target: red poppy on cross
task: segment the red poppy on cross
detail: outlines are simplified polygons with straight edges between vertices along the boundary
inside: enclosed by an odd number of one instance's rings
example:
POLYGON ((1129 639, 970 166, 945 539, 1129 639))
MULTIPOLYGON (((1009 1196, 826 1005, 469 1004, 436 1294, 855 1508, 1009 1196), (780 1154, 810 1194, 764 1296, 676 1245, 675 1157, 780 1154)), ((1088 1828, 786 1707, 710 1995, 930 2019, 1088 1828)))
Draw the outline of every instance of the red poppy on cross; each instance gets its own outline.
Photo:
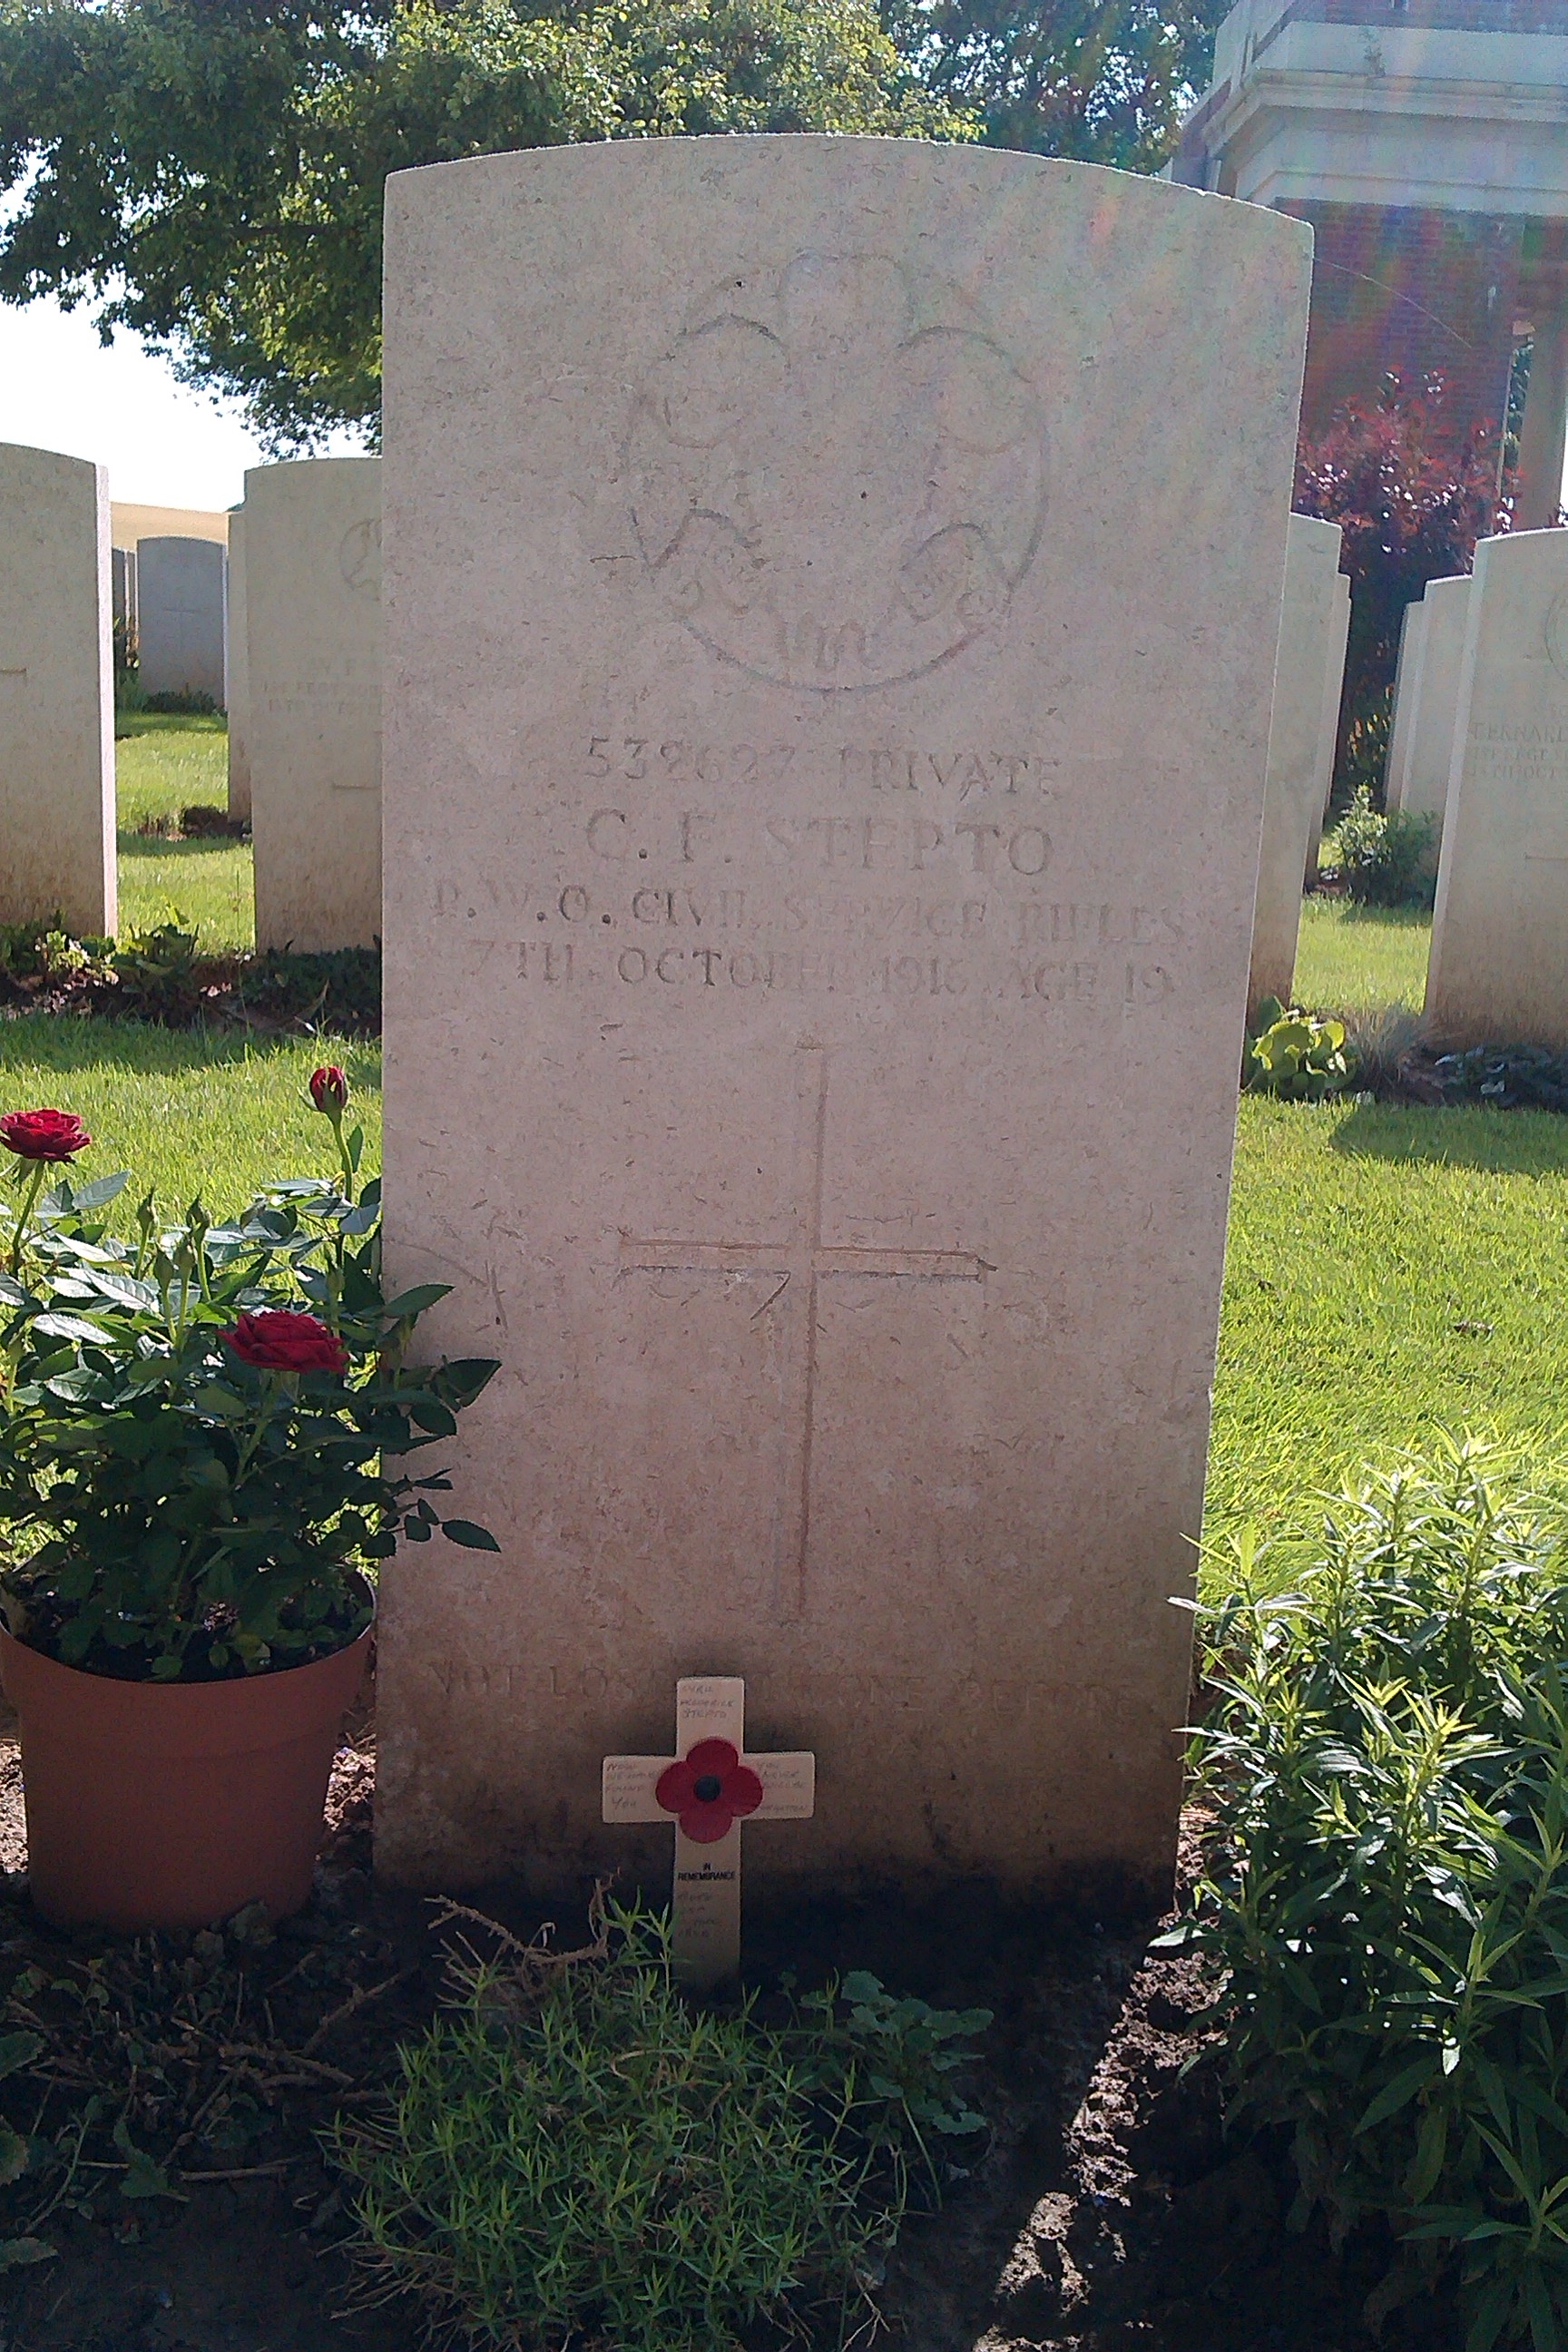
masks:
POLYGON ((680 1981, 699 1988, 717 1983, 738 1969, 740 1955, 742 1822, 811 1818, 815 1801, 815 1757, 810 1753, 743 1754, 744 1681, 737 1677, 691 1677, 678 1682, 676 1757, 611 1756, 603 1759, 602 1818, 612 1823, 669 1822, 676 1829, 671 1953, 680 1981))

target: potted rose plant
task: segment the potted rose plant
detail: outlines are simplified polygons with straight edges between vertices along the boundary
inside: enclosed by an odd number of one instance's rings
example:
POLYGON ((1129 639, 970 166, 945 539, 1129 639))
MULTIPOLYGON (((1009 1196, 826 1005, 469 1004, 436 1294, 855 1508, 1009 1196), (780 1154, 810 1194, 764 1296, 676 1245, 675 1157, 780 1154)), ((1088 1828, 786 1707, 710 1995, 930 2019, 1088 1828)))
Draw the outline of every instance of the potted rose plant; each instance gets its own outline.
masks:
POLYGON ((378 1181, 359 1182, 363 1135, 342 1130, 349 1090, 340 1069, 323 1066, 310 1084, 338 1149, 335 1176, 272 1184, 239 1218, 215 1223, 196 1202, 177 1223, 161 1223, 149 1194, 128 1238, 110 1232, 102 1213, 130 1181, 124 1173, 80 1185, 71 1171, 91 1138, 72 1115, 47 1108, 0 1118, 21 1198, 0 1259, 0 1529, 12 1560, 0 1566, 0 1677, 21 1718, 31 1891, 47 1917, 135 1928, 206 1924, 258 1899, 280 1916, 308 1899, 331 1755, 365 1665, 374 1600, 367 1570, 403 1538, 497 1549, 486 1530, 438 1512, 445 1475, 412 1475, 408 1457, 447 1438, 498 1367, 487 1359, 415 1367, 407 1352, 417 1318, 447 1288, 431 1284, 386 1298, 380 1276, 378 1181))

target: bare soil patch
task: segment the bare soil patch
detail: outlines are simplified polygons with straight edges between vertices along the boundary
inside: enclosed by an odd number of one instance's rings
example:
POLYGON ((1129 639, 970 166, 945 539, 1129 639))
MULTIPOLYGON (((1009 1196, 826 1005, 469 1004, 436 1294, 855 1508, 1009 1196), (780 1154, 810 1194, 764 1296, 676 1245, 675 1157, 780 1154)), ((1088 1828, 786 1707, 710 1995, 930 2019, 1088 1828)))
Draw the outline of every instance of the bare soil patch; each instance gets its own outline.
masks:
MULTIPOLYGON (((983 2003, 996 2013, 972 2092, 994 2126, 991 2146, 943 2210, 911 2221, 879 2294, 886 2344, 913 2352, 1458 2352, 1459 2332, 1447 2309, 1409 2305, 1374 2338, 1361 2308, 1384 2266, 1375 2242, 1336 2252, 1319 2231, 1288 2226, 1293 2187, 1283 2148, 1268 2139, 1230 2143, 1222 2129, 1218 2038, 1202 2020, 1210 1996, 1197 1962, 1149 1950, 1159 1925, 1012 1912, 973 1886, 926 1907, 849 1900, 761 1920, 748 1931, 749 1968, 763 1987, 787 1967, 804 1985, 856 1967, 946 2008, 983 2003)), ((369 1872, 374 1746, 361 1724, 334 1773, 329 1837, 311 1907, 262 1948, 204 1946, 204 1965, 244 1971, 249 2004, 226 2048, 268 2052, 275 2077, 301 2049, 331 2073, 275 2089, 266 2125, 226 2164, 193 2140, 180 2159, 184 2204, 158 2197, 128 2201, 106 2169, 84 2215, 58 2212, 46 2227, 58 2256, 0 2280, 0 2352, 413 2352, 423 2339, 412 2309, 349 2315, 342 2206, 313 2137, 342 2099, 362 2099, 387 2078, 397 2037, 417 2032, 437 2000, 443 1959, 427 1904, 375 1887, 369 1872)), ((0 1996, 26 1970, 126 1965, 125 1939, 55 1934, 35 1919, 26 1899, 19 1766, 9 1740, 0 1757, 0 1996)), ((539 1909, 502 1885, 471 1898, 516 1931, 538 1927, 539 1909)), ((218 2063, 252 2102, 267 2067, 254 2056, 218 2063)), ((575 1939, 583 1920, 560 1916, 562 1938, 575 1939)))

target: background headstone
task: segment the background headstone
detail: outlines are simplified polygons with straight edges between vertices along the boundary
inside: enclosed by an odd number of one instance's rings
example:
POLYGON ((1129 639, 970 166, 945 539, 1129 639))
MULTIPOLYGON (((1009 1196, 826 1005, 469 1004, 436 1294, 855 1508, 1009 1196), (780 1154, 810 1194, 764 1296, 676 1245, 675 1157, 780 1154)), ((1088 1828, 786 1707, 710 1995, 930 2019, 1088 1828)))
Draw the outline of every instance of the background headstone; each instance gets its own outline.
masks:
POLYGON ((136 558, 134 549, 112 547, 110 551, 111 566, 111 618, 116 630, 123 633, 128 641, 133 642, 136 629, 136 558))
POLYGON ((245 520, 243 506, 230 509, 227 548, 227 675, 226 702, 227 719, 227 806, 230 818, 248 821, 251 812, 249 750, 248 647, 245 580, 245 520))
POLYGON ((1568 530, 1545 530, 1484 540, 1478 546, 1469 595, 1426 1003, 1427 1030, 1445 1044, 1531 1042, 1568 1048, 1568 530))
POLYGON ((1401 807, 1413 743, 1427 608, 1422 600, 1405 604, 1402 621, 1391 709, 1391 720, 1384 770, 1384 805, 1389 812, 1401 807))
POLYGON ((1290 1002, 1305 875, 1315 823, 1320 828, 1332 757, 1332 734, 1324 719, 1331 696, 1337 714, 1337 678, 1343 679, 1342 600, 1338 590, 1341 526, 1292 512, 1290 517, 1268 748, 1267 774, 1248 992, 1248 1015, 1268 997, 1290 1002))
POLYGON ((1352 608, 1351 580, 1342 572, 1336 572, 1331 591, 1333 601, 1325 659, 1317 764, 1318 787, 1315 791, 1305 878, 1316 882, 1321 837, 1332 797, 1352 608))
POLYGON ((248 656, 247 722, 258 947, 321 951, 372 944, 381 930, 381 767, 380 461, 374 457, 300 460, 252 470, 246 475, 244 553, 248 656))
POLYGON ((1190 1648, 1170 1595, 1192 1587, 1309 265, 1299 224, 1155 182, 1020 154, 892 141, 760 136, 540 150, 394 175, 387 194, 386 1178, 391 1279, 450 1282, 432 1343, 504 1363, 441 1461, 503 1550, 388 1563, 381 1642, 380 1867, 403 1882, 445 1886, 517 1868, 542 1885, 628 1860, 658 1884, 668 1838, 598 1822, 600 1757, 664 1748, 668 1677, 743 1672, 757 1746, 818 1752, 819 1814, 757 1843, 752 1885, 870 1874, 1169 1888, 1190 1648))
POLYGON ((1413 814, 1431 814, 1443 821, 1454 754, 1471 579, 1468 575, 1434 580, 1427 584, 1421 610, 1425 616, 1420 636, 1407 741, 1407 754, 1392 782, 1390 806, 1413 814))
POLYGON ((163 537, 141 539, 137 544, 139 676, 146 694, 205 695, 222 709, 225 690, 225 548, 210 540, 163 537))
POLYGON ((0 923, 60 917, 72 935, 112 935, 117 919, 110 566, 106 470, 73 457, 16 445, 0 445, 0 923))

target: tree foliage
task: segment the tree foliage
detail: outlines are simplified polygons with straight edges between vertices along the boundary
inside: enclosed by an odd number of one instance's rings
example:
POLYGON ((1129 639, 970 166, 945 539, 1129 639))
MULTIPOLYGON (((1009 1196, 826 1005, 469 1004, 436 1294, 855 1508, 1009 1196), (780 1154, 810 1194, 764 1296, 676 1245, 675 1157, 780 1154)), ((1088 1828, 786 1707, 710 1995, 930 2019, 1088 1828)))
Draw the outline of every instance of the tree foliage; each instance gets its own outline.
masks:
POLYGON ((374 425, 379 405, 382 185, 390 171, 504 150, 626 136, 772 130, 972 136, 963 110, 923 90, 882 29, 869 0, 626 0, 584 8, 552 0, 0 0, 0 189, 11 190, 11 212, 0 234, 0 299, 94 299, 105 334, 122 325, 172 350, 187 378, 239 396, 273 450, 304 447, 335 424, 374 425))
POLYGON ((979 113, 988 142, 1142 172, 1158 171, 1175 147, 1181 116, 1209 79, 1215 31, 1233 0, 890 0, 884 13, 900 50, 934 96, 979 113))

